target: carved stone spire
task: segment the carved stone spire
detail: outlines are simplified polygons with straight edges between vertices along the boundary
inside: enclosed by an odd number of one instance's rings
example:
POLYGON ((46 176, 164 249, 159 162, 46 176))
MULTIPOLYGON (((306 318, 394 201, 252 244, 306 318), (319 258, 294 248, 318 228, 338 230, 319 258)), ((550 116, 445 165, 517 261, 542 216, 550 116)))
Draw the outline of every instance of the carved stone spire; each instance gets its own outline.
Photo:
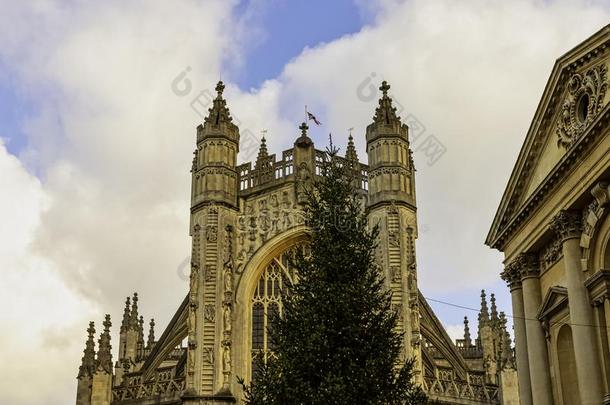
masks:
POLYGON ((313 143, 311 139, 308 136, 307 132, 309 128, 307 124, 304 121, 299 127, 300 131, 301 129, 301 134, 299 138, 295 141, 295 146, 304 147, 308 147, 312 145, 313 143))
POLYGON ((130 297, 127 297, 126 299, 123 317, 120 329, 121 334, 122 333, 126 332, 129 327, 130 317, 131 319, 130 302, 130 297))
POLYGON ((229 111, 228 107, 226 105, 226 101, 223 97, 223 93, 225 86, 223 82, 219 81, 216 86, 217 95, 213 102, 213 106, 208 110, 209 112, 208 116, 204 120, 204 127, 211 125, 212 126, 219 126, 224 123, 225 124, 232 124, 232 118, 229 111))
POLYGON ((351 131, 348 138, 348 142, 346 150, 346 154, 345 156, 346 160, 352 164, 358 163, 358 158, 356 149, 353 141, 353 137, 351 133, 351 131))
POLYGON ((396 114, 396 108, 392 104, 392 99, 388 95, 388 90, 390 89, 390 85, 384 80, 379 88, 382 92, 382 96, 379 101, 379 105, 376 109, 375 114, 373 118, 374 122, 378 124, 389 125, 396 123, 400 124, 400 118, 396 114))
POLYGON ((138 335, 136 348, 137 356, 138 359, 142 359, 144 355, 144 329, 143 331, 144 324, 144 320, 143 316, 140 316, 138 324, 138 335))
POLYGON ((464 343, 465 347, 470 347, 472 346, 472 342, 469 327, 469 322, 467 316, 465 316, 464 319, 464 343))
POLYGON ((95 322, 91 321, 87 330, 88 336, 83 354, 81 366, 80 366, 78 375, 78 379, 85 377, 92 377, 95 371, 95 357, 94 338, 95 330, 94 323, 95 322))
POLYGON ((151 349, 155 342, 155 333, 154 331, 155 323, 154 319, 151 319, 149 325, 149 330, 147 342, 147 349, 151 349))
POLYGON ((143 338, 143 333, 144 319, 142 315, 140 315, 139 322, 139 333, 143 338))
POLYGON ((495 293, 491 293, 491 299, 490 297, 491 307, 491 320, 494 321, 498 321, 498 313, 496 303, 495 293))
POLYGON ((255 169, 260 169, 267 165, 269 156, 264 135, 261 139, 261 141, 259 151, 257 158, 255 167, 257 168, 255 169))
POLYGON ((130 315, 129 328, 130 328, 137 331, 139 327, 139 323, 138 302, 138 295, 136 291, 133 296, 132 303, 131 313, 130 315))
POLYGON ((490 320, 489 319, 489 315, 486 297, 485 290, 481 290, 481 309, 479 315, 479 329, 485 323, 490 320))
POLYGON ((103 323, 104 329, 98 341, 98 350, 96 362, 96 368, 98 371, 102 370, 110 374, 112 373, 112 357, 111 350, 112 348, 110 342, 111 338, 110 333, 111 322, 110 315, 106 313, 105 318, 103 323))

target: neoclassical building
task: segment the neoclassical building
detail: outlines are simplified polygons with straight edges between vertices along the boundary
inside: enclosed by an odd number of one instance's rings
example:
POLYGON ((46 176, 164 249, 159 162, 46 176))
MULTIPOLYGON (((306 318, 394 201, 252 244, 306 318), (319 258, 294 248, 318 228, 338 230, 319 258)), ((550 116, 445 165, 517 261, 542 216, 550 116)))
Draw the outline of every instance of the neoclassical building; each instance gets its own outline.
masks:
POLYGON ((521 401, 523 405, 571 404, 596 405, 610 403, 610 217, 608 213, 610 205, 610 113, 608 85, 608 66, 610 62, 610 26, 607 26, 558 59, 554 66, 488 235, 486 244, 505 253, 505 266, 502 276, 510 288, 513 308, 517 366, 521 401))
MULTIPOLYGON (((237 164, 241 136, 223 97, 224 84, 220 82, 216 87, 217 95, 203 124, 197 127, 196 146, 192 163, 190 226, 192 245, 189 289, 161 336, 156 338, 152 321, 147 340, 137 294, 127 300, 119 333, 117 362, 112 362, 110 316, 106 317, 96 350, 94 339, 95 325, 91 322, 78 379, 76 405, 179 404, 202 405, 242 403, 242 393, 236 377, 251 379, 253 359, 270 353, 267 335, 268 314, 282 311, 281 290, 285 284, 294 282, 296 274, 287 257, 308 242, 308 231, 303 222, 302 206, 305 196, 303 192, 319 174, 327 153, 315 148, 304 122, 291 150, 284 150, 279 158, 269 152, 263 138, 255 163, 237 164)), ((381 228, 377 258, 383 270, 387 288, 392 292, 393 307, 400 315, 398 328, 403 334, 404 356, 416 358, 416 377, 435 404, 519 404, 513 352, 504 314, 498 310, 492 293, 490 301, 482 294, 477 338, 471 336, 467 318, 463 339, 453 342, 418 289, 415 242, 417 237, 415 170, 410 147, 408 128, 397 115, 388 94, 389 86, 384 82, 380 88, 382 94, 372 122, 366 129, 368 165, 359 161, 351 134, 341 163, 351 167, 355 187, 366 205, 367 213, 381 228)))

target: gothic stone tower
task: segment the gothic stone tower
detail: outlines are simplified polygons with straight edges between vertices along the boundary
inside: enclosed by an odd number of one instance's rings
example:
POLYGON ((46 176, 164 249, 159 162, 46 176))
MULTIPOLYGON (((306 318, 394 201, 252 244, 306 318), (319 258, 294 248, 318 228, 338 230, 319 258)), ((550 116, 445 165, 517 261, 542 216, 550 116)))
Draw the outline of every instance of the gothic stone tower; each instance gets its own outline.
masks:
MULTIPOLYGON (((255 163, 236 164, 241 137, 223 97, 224 84, 220 82, 216 87, 217 95, 203 124, 198 127, 192 169, 190 233, 192 237, 192 247, 189 292, 160 338, 155 341, 152 329, 145 347, 143 336, 143 318, 138 318, 137 295, 126 305, 119 343, 119 356, 112 386, 112 400, 102 404, 178 404, 201 405, 242 403, 242 392, 236 378, 251 379, 254 357, 271 355, 267 333, 269 314, 282 311, 280 288, 296 279, 287 257, 307 244, 308 234, 302 210, 305 194, 315 176, 319 176, 327 154, 317 149, 308 135, 308 126, 304 122, 292 148, 282 152, 280 159, 269 153, 263 137, 255 163)), ((385 81, 381 87, 382 95, 371 124, 365 129, 369 165, 359 162, 353 138, 349 136, 345 156, 338 159, 350 168, 355 188, 364 201, 371 223, 380 225, 378 256, 388 289, 392 291, 392 305, 400 314, 399 329, 404 335, 404 359, 414 357, 416 361, 416 378, 433 399, 445 403, 500 403, 499 373, 511 362, 500 363, 500 358, 510 359, 510 346, 501 353, 489 348, 506 335, 499 320, 495 329, 485 329, 485 338, 472 341, 466 324, 464 341, 452 342, 418 289, 415 247, 417 224, 413 158, 410 150, 408 128, 397 115, 388 94, 389 86, 385 81), (499 364, 493 370, 484 366, 483 353, 488 357, 486 361, 499 364)), ((79 374, 78 405, 90 405, 93 347, 91 337, 86 346, 82 370, 79 374)))

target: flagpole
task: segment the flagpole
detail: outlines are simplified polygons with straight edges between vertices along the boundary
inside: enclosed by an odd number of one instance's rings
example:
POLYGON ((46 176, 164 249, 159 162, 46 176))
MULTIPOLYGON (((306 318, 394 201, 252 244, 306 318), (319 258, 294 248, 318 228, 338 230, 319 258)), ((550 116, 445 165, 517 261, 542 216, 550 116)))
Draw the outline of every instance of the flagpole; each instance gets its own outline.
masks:
POLYGON ((305 124, 307 124, 308 120, 307 109, 307 105, 305 105, 305 116, 304 114, 305 118, 305 124))

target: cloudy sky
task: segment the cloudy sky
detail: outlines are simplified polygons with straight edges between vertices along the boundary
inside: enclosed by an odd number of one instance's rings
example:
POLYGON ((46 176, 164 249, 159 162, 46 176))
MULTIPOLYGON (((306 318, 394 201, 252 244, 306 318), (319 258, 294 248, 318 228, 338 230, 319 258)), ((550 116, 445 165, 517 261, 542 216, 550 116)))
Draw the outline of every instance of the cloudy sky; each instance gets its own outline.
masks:
MULTIPOLYGON (((226 95, 233 115, 254 135, 267 128, 269 149, 276 154, 289 147, 296 138, 305 103, 324 124, 310 133, 321 147, 332 130, 336 142, 343 146, 351 126, 361 158, 365 156, 364 128, 371 120, 381 79, 389 80, 402 116, 420 125, 415 151, 420 232, 418 255, 420 287, 427 297, 478 308, 480 288, 497 292, 501 309, 510 311, 508 292, 499 278, 502 256, 482 244, 554 60, 610 21, 610 4, 600 1, 383 0, 373 1, 286 1, 109 0, 102 2, 43 0, 20 1, 0 0, 0 351, 0 402, 8 404, 67 404, 74 401, 77 373, 89 318, 100 324, 105 312, 119 324, 124 297, 138 289, 142 313, 164 327, 186 291, 183 263, 189 252, 188 224, 189 170, 201 105, 220 77, 227 83, 226 95), (432 140, 446 152, 434 162, 426 155, 425 140, 432 140)), ((477 314, 440 304, 432 304, 454 337, 459 334, 462 316, 477 314)))

